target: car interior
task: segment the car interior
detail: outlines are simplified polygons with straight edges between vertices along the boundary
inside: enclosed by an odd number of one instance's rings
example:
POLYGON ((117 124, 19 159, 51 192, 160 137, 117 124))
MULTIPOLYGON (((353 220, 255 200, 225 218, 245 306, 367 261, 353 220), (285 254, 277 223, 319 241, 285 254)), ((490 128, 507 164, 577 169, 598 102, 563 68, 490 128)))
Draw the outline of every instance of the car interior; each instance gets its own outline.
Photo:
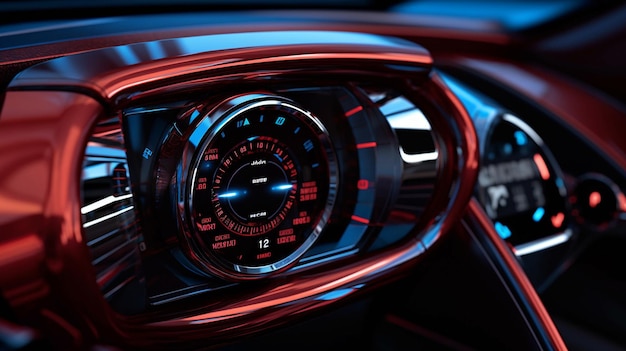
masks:
POLYGON ((626 26, 626 4, 614 1, 433 0, 253 1, 236 0, 26 1, 0 2, 0 258, 0 350, 355 350, 626 350, 626 26))

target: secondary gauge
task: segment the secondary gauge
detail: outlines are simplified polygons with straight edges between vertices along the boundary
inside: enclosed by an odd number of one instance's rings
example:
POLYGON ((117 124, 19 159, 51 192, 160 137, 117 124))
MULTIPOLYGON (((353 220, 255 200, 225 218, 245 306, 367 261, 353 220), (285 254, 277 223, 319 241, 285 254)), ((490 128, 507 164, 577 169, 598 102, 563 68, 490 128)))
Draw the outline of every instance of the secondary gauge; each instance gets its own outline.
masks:
POLYGON ((310 113, 289 100, 275 96, 254 94, 232 99, 206 113, 189 139, 192 144, 194 140, 199 140, 186 172, 184 199, 185 219, 192 257, 211 272, 233 278, 256 278, 285 269, 297 261, 316 240, 330 216, 336 192, 337 166, 327 131, 320 121, 310 113))
POLYGON ((494 221, 495 227, 500 236, 516 247, 516 254, 521 255, 552 246, 565 241, 569 238, 566 192, 559 167, 537 133, 529 126, 517 117, 510 115, 503 115, 495 118, 484 132, 482 164, 478 181, 478 197, 490 218, 494 221))

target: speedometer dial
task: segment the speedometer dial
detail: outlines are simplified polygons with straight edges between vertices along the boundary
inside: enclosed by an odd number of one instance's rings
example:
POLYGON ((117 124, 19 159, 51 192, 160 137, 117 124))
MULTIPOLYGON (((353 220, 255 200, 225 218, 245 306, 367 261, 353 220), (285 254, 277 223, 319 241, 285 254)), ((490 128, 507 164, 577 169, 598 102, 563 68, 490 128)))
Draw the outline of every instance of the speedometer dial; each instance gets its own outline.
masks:
POLYGON ((287 268, 296 261, 316 240, 329 217, 334 201, 336 186, 336 162, 326 130, 315 116, 286 99, 268 96, 251 95, 219 117, 213 112, 206 116, 216 121, 205 133, 188 172, 188 197, 187 204, 190 239, 195 255, 212 271, 231 277, 254 278, 287 268))

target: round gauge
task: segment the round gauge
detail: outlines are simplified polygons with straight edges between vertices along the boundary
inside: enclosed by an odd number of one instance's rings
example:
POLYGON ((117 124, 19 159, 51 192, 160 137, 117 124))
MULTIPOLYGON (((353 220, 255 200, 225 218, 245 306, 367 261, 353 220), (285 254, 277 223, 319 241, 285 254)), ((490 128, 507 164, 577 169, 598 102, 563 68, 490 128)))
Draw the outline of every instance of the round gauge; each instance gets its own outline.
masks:
MULTIPOLYGON (((190 220, 191 239, 195 253, 210 270, 229 277, 254 278, 284 269, 295 263, 316 240, 329 217, 334 202, 336 186, 336 161, 325 128, 315 116, 285 99, 269 96, 250 95, 248 99, 239 97, 235 105, 219 116, 211 116, 217 112, 208 113, 207 118, 215 118, 215 122, 202 136, 189 171, 187 208, 190 220)), ((232 100, 224 105, 234 105, 232 100)))
POLYGON ((557 164, 537 133, 516 116, 505 115, 495 120, 490 126, 484 141, 482 164, 479 174, 478 185, 478 197, 490 218, 494 221, 496 230, 500 236, 515 246, 532 242, 566 232, 567 228, 566 190, 557 164))
POLYGON ((598 231, 606 230, 614 225, 619 217, 620 210, 626 206, 626 199, 618 186, 610 179, 600 174, 585 174, 579 178, 571 196, 571 201, 573 205, 573 212, 574 216, 578 222, 598 231))

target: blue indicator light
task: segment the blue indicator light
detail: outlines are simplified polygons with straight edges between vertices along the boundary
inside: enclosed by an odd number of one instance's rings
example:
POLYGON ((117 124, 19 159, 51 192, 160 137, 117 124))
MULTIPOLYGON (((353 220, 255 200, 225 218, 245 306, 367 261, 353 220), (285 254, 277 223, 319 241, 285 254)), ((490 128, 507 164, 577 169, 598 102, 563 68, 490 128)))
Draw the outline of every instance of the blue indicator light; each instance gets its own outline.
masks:
POLYGON ((274 187, 273 185, 272 190, 279 191, 283 190, 292 189, 293 187, 293 185, 291 184, 283 184, 275 186, 274 187))
POLYGON ((563 179, 559 178, 556 178, 555 181, 556 185, 561 188, 565 186, 563 179))
POLYGON ((497 232, 502 239, 506 239, 510 237, 512 233, 511 232, 509 228, 505 225, 499 222, 495 222, 495 228, 497 232))
POLYGON ((517 131, 513 133, 515 134, 514 135, 517 145, 522 146, 527 144, 528 142, 528 140, 526 134, 521 131, 517 131))
POLYGON ((274 158, 275 156, 279 161, 280 162, 284 161, 282 160, 284 159, 277 154, 274 154, 274 158))
POLYGON ((503 146, 503 151, 505 155, 511 155, 513 151, 513 148, 511 144, 508 143, 503 146))
POLYGON ((239 193, 237 192, 228 192, 230 193, 226 193, 218 195, 218 198, 231 198, 239 196, 239 193))
POLYGON ((296 134, 300 131, 300 127, 297 127, 294 131, 293 133, 296 134))
POLYGON ((319 165, 319 163, 316 163, 311 165, 313 169, 314 168, 317 168, 319 165))
POLYGON ((538 207, 540 208, 537 208, 532 217, 535 222, 539 222, 543 217, 545 213, 545 209, 542 207, 538 207))

